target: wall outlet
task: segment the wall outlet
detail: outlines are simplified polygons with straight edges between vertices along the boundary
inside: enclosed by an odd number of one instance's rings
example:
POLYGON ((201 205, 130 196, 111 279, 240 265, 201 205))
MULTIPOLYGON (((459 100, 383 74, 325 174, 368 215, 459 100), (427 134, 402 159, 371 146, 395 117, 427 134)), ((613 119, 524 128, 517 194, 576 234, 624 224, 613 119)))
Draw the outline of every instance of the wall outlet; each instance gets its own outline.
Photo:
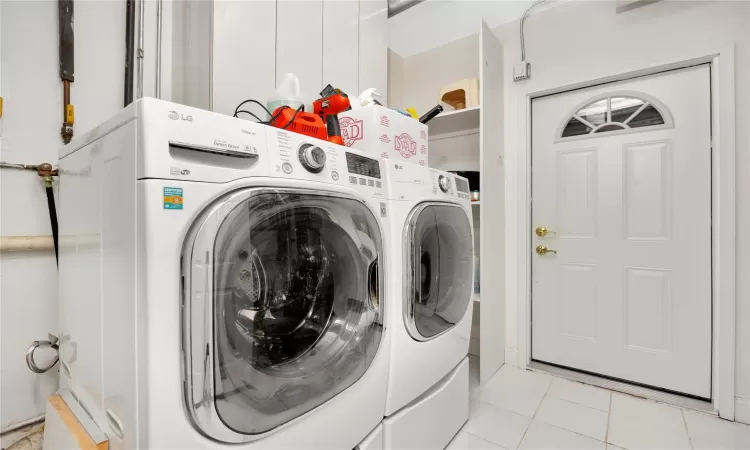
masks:
POLYGON ((513 78, 514 82, 522 81, 525 80, 530 79, 530 63, 524 62, 520 64, 513 67, 513 78))

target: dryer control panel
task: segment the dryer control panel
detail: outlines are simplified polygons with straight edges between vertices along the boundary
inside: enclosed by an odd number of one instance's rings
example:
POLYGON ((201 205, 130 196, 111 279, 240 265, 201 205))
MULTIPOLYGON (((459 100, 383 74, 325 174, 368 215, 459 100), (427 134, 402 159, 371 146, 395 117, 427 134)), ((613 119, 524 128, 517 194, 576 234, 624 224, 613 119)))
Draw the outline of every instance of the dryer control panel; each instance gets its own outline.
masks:
POLYGON ((370 196, 385 197, 386 186, 380 160, 373 158, 362 152, 278 128, 266 127, 266 138, 271 176, 323 182, 352 187, 370 196))
POLYGON ((446 197, 469 203, 470 201, 470 195, 468 187, 468 181, 464 178, 452 173, 434 169, 430 169, 430 176, 432 187, 432 194, 438 197, 446 197))

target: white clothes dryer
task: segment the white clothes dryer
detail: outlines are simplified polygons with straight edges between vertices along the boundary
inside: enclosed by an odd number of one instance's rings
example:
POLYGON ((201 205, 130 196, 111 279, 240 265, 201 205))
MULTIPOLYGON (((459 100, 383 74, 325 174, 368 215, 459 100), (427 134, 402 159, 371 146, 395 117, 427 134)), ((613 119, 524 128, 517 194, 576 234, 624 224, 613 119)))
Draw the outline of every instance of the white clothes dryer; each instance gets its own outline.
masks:
POLYGON ((108 436, 113 449, 352 449, 369 436, 368 449, 384 415, 390 335, 383 326, 389 306, 383 279, 389 263, 384 172, 379 161, 347 148, 280 129, 154 99, 142 99, 60 150, 60 323, 61 389, 69 389, 108 436))
POLYGON ((469 387, 468 352, 471 329, 473 272, 473 230, 468 181, 457 175, 413 164, 383 160, 389 191, 389 210, 392 235, 397 238, 389 242, 390 254, 398 255, 388 274, 388 296, 401 304, 388 310, 392 331, 386 414, 383 424, 384 444, 386 449, 444 448, 468 418, 469 387))

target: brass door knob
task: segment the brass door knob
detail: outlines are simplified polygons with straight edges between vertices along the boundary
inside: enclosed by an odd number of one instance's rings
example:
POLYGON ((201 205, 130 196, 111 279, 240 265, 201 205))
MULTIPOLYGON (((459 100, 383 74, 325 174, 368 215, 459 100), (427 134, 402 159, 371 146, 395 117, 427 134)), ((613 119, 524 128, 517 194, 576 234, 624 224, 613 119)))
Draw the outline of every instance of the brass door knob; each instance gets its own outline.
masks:
POLYGON ((543 256, 547 254, 548 253, 552 253, 556 254, 559 253, 555 250, 549 249, 542 245, 538 245, 535 250, 538 255, 543 256))
POLYGON ((556 232, 550 230, 544 227, 537 227, 535 231, 535 234, 540 237, 544 237, 549 234, 556 234, 556 232))

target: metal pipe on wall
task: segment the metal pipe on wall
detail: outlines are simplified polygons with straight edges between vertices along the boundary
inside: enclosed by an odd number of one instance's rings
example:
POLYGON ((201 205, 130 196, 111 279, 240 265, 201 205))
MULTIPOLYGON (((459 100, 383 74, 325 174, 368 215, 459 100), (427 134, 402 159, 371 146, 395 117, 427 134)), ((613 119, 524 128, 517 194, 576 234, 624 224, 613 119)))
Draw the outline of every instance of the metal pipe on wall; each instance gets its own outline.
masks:
POLYGON ((62 139, 65 144, 69 143, 73 136, 74 110, 70 98, 70 83, 74 82, 74 31, 73 27, 74 15, 74 4, 73 0, 58 0, 58 22, 59 44, 59 75, 63 83, 64 99, 63 124, 61 130, 61 135, 62 139))
MULTIPOLYGON (((0 253, 9 252, 24 252, 47 251, 54 251, 54 238, 50 235, 44 236, 0 236, 0 253)), ((92 235, 64 235, 59 237, 59 248, 62 250, 76 250, 98 248, 101 244, 101 235, 90 234, 92 235)))
POLYGON ((47 251, 54 250, 55 246, 53 236, 4 236, 0 238, 0 253, 9 252, 47 251))

